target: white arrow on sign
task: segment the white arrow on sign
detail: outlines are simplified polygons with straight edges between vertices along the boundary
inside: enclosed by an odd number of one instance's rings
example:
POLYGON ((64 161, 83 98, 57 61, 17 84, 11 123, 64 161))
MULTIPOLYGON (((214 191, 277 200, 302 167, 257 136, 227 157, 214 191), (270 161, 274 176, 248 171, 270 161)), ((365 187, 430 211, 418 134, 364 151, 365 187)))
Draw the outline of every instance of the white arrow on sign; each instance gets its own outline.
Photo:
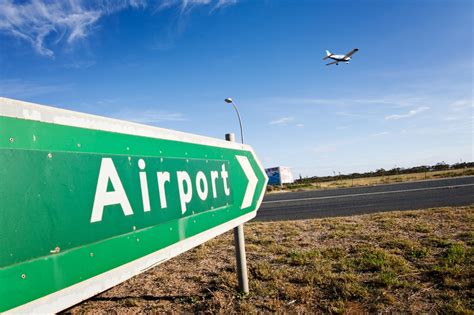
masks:
POLYGON ((248 182, 243 200, 242 202, 241 209, 247 208, 247 207, 251 206, 253 198, 256 188, 258 180, 252 167, 247 157, 243 156, 235 155, 246 176, 248 180, 248 182))

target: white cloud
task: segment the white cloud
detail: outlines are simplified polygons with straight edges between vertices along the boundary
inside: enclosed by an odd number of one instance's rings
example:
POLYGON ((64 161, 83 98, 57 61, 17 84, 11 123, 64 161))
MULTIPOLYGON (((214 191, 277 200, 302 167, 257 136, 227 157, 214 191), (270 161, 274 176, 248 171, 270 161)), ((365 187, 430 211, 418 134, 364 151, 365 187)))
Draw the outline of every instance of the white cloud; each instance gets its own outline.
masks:
MULTIPOLYGON (((97 1, 77 0, 62 1, 44 0, 31 0, 18 3, 13 0, 0 0, 0 32, 25 41, 29 42, 38 54, 49 57, 54 56, 53 46, 64 42, 69 45, 90 35, 101 18, 129 8, 137 9, 147 7, 148 1, 144 0, 101 0, 97 1)), ((238 0, 165 0, 158 7, 167 8, 179 5, 183 10, 200 5, 213 5, 212 10, 228 5, 236 3, 238 0)))
POLYGON ((301 128, 305 127, 304 126, 304 124, 300 123, 296 124, 296 127, 301 128))
POLYGON ((396 114, 390 115, 385 117, 385 120, 397 120, 412 117, 429 109, 429 107, 423 106, 416 109, 412 110, 405 114, 396 114))
POLYGON ((283 117, 281 118, 270 122, 269 124, 274 125, 279 125, 283 126, 288 124, 288 123, 293 121, 294 119, 295 118, 290 116, 288 117, 283 117))

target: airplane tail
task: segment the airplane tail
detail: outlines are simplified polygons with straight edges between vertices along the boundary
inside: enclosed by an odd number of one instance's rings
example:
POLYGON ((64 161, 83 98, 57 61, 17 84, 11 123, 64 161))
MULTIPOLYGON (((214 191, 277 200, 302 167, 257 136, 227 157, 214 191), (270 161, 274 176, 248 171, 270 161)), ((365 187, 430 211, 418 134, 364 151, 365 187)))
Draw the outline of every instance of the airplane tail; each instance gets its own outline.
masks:
POLYGON ((333 55, 327 50, 326 51, 327 56, 322 59, 325 60, 329 58, 329 57, 333 55))

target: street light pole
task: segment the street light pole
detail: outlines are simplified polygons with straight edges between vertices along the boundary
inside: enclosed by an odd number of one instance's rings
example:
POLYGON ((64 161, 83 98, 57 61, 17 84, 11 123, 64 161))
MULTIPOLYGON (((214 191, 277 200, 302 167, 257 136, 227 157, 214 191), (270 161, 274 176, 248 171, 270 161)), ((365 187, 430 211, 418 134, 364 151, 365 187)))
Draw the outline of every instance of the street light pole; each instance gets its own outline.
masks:
POLYGON ((244 139, 243 128, 241 119, 240 114, 237 107, 233 101, 232 98, 226 98, 224 102, 232 104, 234 109, 235 109, 239 122, 240 127, 241 141, 243 145, 244 143, 244 139))

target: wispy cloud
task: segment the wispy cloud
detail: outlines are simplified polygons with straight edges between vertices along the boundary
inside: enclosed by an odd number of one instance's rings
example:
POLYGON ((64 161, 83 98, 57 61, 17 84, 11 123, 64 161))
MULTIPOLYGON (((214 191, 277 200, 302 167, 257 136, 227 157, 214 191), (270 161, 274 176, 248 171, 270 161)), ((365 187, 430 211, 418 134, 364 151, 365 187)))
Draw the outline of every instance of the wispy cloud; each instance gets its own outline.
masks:
POLYGON ((450 106, 453 110, 457 112, 462 111, 466 109, 470 109, 474 108, 474 104, 472 100, 464 99, 460 99, 462 100, 458 100, 450 104, 450 106))
POLYGON ((293 121, 294 121, 294 117, 288 116, 290 117, 283 117, 279 119, 269 122, 270 125, 277 125, 284 126, 293 121))
MULTIPOLYGON (((33 0, 18 2, 11 0, 0 0, 0 32, 25 41, 29 42, 38 54, 49 57, 54 57, 53 47, 64 42, 69 45, 88 36, 96 29, 96 25, 102 17, 130 8, 134 9, 145 8, 150 4, 145 0, 101 0, 97 1, 77 0, 62 1, 44 0, 33 0)), ((211 6, 211 11, 237 2, 237 0, 165 0, 158 3, 149 1, 154 6, 165 8, 180 6, 182 11, 201 5, 211 6)))
POLYGON ((382 131, 384 132, 380 132, 372 134, 370 135, 373 137, 377 137, 387 135, 390 133, 387 131, 382 131))
POLYGON ((461 121, 462 119, 461 117, 457 116, 458 117, 454 116, 447 116, 443 118, 443 121, 450 122, 454 122, 461 121))
POLYGON ((340 112, 336 112, 335 115, 338 116, 354 118, 366 119, 369 118, 369 115, 365 114, 360 114, 347 112, 343 111, 338 111, 340 112))
POLYGON ((80 0, 60 1, 48 1, 34 0, 21 3, 17 3, 12 0, 0 0, 0 31, 23 40, 28 41, 39 54, 50 57, 54 56, 54 52, 48 46, 46 42, 54 44, 64 40, 69 44, 87 36, 96 22, 103 16, 119 11, 128 7, 132 7, 137 8, 146 4, 140 0, 120 1, 116 1, 106 0, 94 2, 84 2, 80 0))
POLYGON ((74 60, 69 63, 64 64, 63 67, 67 69, 87 69, 95 65, 96 63, 95 61, 91 60, 74 60))
POLYGON ((211 15, 214 11, 216 11, 222 9, 222 8, 236 4, 239 0, 218 0, 214 6, 212 8, 210 12, 211 15))
POLYGON ((175 46, 175 43, 187 28, 189 21, 189 17, 194 10, 200 8, 204 8, 208 10, 209 15, 213 14, 217 11, 234 4, 238 4, 238 0, 162 0, 157 2, 152 12, 156 14, 166 10, 175 9, 179 10, 178 14, 168 24, 163 26, 160 34, 156 35, 151 47, 156 50, 162 51, 167 50, 175 46))
POLYGON ((206 5, 211 5, 212 7, 211 12, 218 9, 229 5, 236 4, 239 0, 216 0, 218 1, 210 0, 163 0, 158 6, 158 10, 166 9, 171 7, 180 6, 182 13, 197 6, 206 5))
POLYGON ((151 109, 147 110, 123 110, 116 113, 112 115, 112 117, 125 120, 146 124, 155 124, 165 122, 181 122, 189 120, 185 115, 179 112, 172 112, 160 110, 154 110, 151 109))
POLYGON ((336 130, 343 130, 348 129, 352 127, 351 125, 343 125, 345 126, 340 126, 336 127, 336 130))
POLYGON ((272 97, 263 99, 263 102, 268 103, 273 103, 289 105, 307 105, 348 106, 371 105, 377 106, 378 105, 386 105, 400 107, 409 107, 424 101, 424 98, 407 95, 388 95, 382 97, 352 98, 315 98, 307 97, 309 98, 289 97, 272 97))
POLYGON ((416 109, 412 110, 405 114, 397 114, 389 115, 385 117, 385 120, 397 120, 412 117, 425 111, 429 109, 429 107, 425 106, 423 106, 416 109))

